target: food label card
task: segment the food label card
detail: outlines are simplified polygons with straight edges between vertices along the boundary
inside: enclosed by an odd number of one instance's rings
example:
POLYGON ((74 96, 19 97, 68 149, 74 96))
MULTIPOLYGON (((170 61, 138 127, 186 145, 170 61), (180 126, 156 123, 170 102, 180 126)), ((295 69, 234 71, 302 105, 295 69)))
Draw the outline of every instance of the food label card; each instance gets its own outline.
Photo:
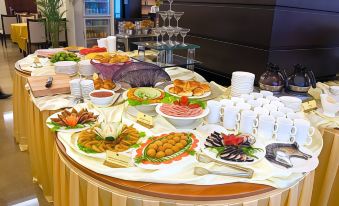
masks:
POLYGON ((107 150, 106 153, 106 159, 104 163, 104 165, 115 168, 122 168, 131 167, 132 165, 132 159, 131 157, 126 155, 126 154, 114 152, 107 150))
POLYGON ((153 128, 153 117, 145 114, 141 112, 138 112, 137 115, 137 122, 142 125, 150 129, 151 128, 153 128))
POLYGON ((302 105, 304 112, 307 112, 317 109, 316 101, 314 100, 310 100, 312 101, 303 102, 302 105))

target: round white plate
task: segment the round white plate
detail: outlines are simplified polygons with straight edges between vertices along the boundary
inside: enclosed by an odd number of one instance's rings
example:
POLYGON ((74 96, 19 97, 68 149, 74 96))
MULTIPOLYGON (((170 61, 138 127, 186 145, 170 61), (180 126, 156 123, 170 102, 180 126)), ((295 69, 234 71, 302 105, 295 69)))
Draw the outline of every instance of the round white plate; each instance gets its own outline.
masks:
MULTIPOLYGON (((263 143, 261 143, 259 139, 256 139, 256 141, 252 146, 256 148, 261 148, 263 151, 258 152, 254 155, 258 157, 252 162, 235 162, 221 159, 221 158, 216 157, 216 151, 212 149, 205 148, 204 144, 207 137, 208 136, 204 136, 203 141, 200 141, 200 147, 203 153, 205 153, 205 154, 213 159, 227 163, 241 165, 247 165, 255 163, 261 160, 265 157, 266 152, 265 147, 263 143)), ((215 131, 219 133, 224 133, 229 134, 233 132, 228 132, 226 129, 219 125, 207 125, 197 129, 197 130, 205 135, 207 134, 209 135, 215 131)))
MULTIPOLYGON (((91 125, 89 124, 84 124, 85 127, 83 128, 67 129, 65 127, 61 127, 61 128, 56 131, 58 132, 62 132, 73 133, 82 131, 87 129, 90 128, 91 125)), ((62 112, 57 112, 50 116, 46 119, 46 124, 48 128, 52 129, 54 125, 48 124, 52 122, 51 119, 52 118, 57 118, 59 113, 60 115, 61 113, 62 112)), ((97 111, 93 110, 88 110, 89 112, 93 112, 95 116, 96 115, 100 115, 99 114, 97 111)), ((77 111, 79 111, 79 108, 76 108, 77 111)), ((69 110, 71 110, 70 108, 69 110)), ((99 120, 99 117, 98 118, 99 120)))
MULTIPOLYGON (((136 166, 137 167, 150 170, 167 169, 168 169, 169 165, 171 167, 179 166, 185 162, 190 161, 195 161, 195 155, 189 155, 182 158, 182 159, 178 161, 174 161, 169 164, 152 164, 134 163, 136 166)), ((198 144, 196 148, 193 150, 198 151, 199 151, 199 141, 200 143, 202 139, 200 134, 197 131, 191 130, 184 129, 186 130, 181 130, 171 131, 174 132, 180 132, 193 133, 198 140, 198 144)), ((137 156, 137 150, 132 151, 132 155, 133 159, 137 156)), ((165 133, 160 133, 153 136, 159 136, 163 134, 167 134, 172 132, 163 132, 165 133)), ((143 144, 142 146, 144 146, 143 144)))
MULTIPOLYGON (((81 154, 91 157, 103 159, 106 159, 106 152, 98 153, 87 153, 81 150, 78 145, 77 143, 78 141, 79 133, 76 133, 72 135, 71 140, 71 146, 73 149, 81 154)), ((139 139, 138 144, 141 144, 147 141, 148 138, 154 134, 148 129, 147 129, 140 125, 131 121, 129 122, 131 123, 125 123, 128 125, 134 125, 132 126, 140 132, 145 132, 146 136, 142 138, 139 139)), ((129 148, 129 149, 121 153, 127 154, 131 154, 137 148, 129 148)))
MULTIPOLYGON (((207 97, 211 95, 211 91, 207 92, 200 96, 188 96, 188 98, 193 99, 198 99, 207 97)), ((172 95, 177 97, 181 97, 181 96, 170 92, 169 89, 170 88, 174 86, 173 84, 169 84, 171 85, 167 85, 164 89, 164 91, 172 95)))
POLYGON ((158 104, 155 109, 158 114, 166 118, 177 120, 192 120, 199 119, 203 118, 209 114, 209 109, 207 106, 203 111, 203 113, 197 116, 193 117, 178 117, 172 116, 165 114, 164 113, 160 111, 160 106, 161 108, 162 104, 158 104))

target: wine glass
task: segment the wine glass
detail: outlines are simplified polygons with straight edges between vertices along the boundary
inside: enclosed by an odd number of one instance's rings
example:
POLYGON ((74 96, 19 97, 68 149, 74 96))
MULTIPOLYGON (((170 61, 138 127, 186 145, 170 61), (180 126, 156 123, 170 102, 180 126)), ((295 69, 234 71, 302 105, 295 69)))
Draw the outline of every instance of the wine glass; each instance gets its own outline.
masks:
POLYGON ((167 33, 169 37, 168 44, 167 45, 171 47, 175 46, 172 42, 172 40, 171 39, 174 33, 175 29, 171 28, 168 28, 167 31, 167 33))
POLYGON ((164 35, 166 34, 167 30, 166 28, 161 28, 160 31, 160 35, 161 33, 162 40, 161 44, 164 45, 166 45, 166 42, 164 40, 164 35))
POLYGON ((157 40, 156 45, 159 46, 161 45, 158 40, 160 33, 160 28, 152 28, 153 33, 156 35, 157 40))
POLYGON ((172 11, 171 7, 173 2, 173 0, 168 0, 168 1, 170 5, 170 9, 168 10, 172 11))
POLYGON ((163 21, 163 27, 167 26, 166 25, 166 21, 168 14, 167 16, 167 12, 159 12, 160 15, 163 21))
POLYGON ((177 36, 179 35, 181 28, 177 27, 175 28, 174 29, 174 34, 175 38, 174 45, 179 45, 180 44, 177 40, 177 36))
POLYGON ((178 24, 178 22, 183 14, 185 13, 183 12, 174 12, 174 18, 176 19, 177 23, 177 27, 179 27, 178 24))
POLYGON ((174 13, 174 11, 168 10, 167 13, 167 18, 169 19, 169 23, 168 28, 171 28, 171 25, 170 25, 172 17, 173 17, 174 13))
POLYGON ((183 39, 183 41, 181 45, 182 46, 187 46, 187 44, 185 44, 184 40, 187 34, 187 33, 191 30, 187 28, 183 28, 180 30, 180 34, 183 39))

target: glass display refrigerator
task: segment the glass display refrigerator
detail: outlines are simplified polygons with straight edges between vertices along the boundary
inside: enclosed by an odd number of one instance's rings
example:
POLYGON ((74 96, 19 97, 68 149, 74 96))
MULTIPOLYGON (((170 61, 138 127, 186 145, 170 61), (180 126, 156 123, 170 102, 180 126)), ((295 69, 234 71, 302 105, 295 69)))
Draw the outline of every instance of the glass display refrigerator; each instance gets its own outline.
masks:
POLYGON ((97 39, 104 38, 114 34, 114 0, 80 0, 73 2, 75 3, 74 7, 75 13, 74 12, 75 23, 75 27, 76 39, 77 45, 81 46, 90 47, 97 45, 97 39), (82 30, 84 32, 78 32, 82 30))
POLYGON ((111 5, 111 0, 84 0, 83 8, 85 33, 85 43, 86 47, 91 47, 97 44, 97 39, 106 37, 111 35, 112 28, 111 17, 114 15, 112 14, 113 8, 112 10, 113 5, 111 5))

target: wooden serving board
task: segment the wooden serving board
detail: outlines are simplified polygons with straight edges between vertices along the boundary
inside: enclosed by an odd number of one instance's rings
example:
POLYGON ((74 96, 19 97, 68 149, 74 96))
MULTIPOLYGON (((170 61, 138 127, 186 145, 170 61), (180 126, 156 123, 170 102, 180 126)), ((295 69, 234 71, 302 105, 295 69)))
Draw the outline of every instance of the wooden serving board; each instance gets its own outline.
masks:
POLYGON ((61 94, 65 94, 70 93, 70 83, 69 85, 70 78, 68 75, 64 75, 58 74, 59 75, 39 76, 32 76, 27 78, 28 83, 30 87, 30 89, 34 97, 50 96, 52 95, 61 94), (50 76, 54 77, 53 78, 53 82, 51 87, 46 89, 45 85, 47 81, 50 76))

